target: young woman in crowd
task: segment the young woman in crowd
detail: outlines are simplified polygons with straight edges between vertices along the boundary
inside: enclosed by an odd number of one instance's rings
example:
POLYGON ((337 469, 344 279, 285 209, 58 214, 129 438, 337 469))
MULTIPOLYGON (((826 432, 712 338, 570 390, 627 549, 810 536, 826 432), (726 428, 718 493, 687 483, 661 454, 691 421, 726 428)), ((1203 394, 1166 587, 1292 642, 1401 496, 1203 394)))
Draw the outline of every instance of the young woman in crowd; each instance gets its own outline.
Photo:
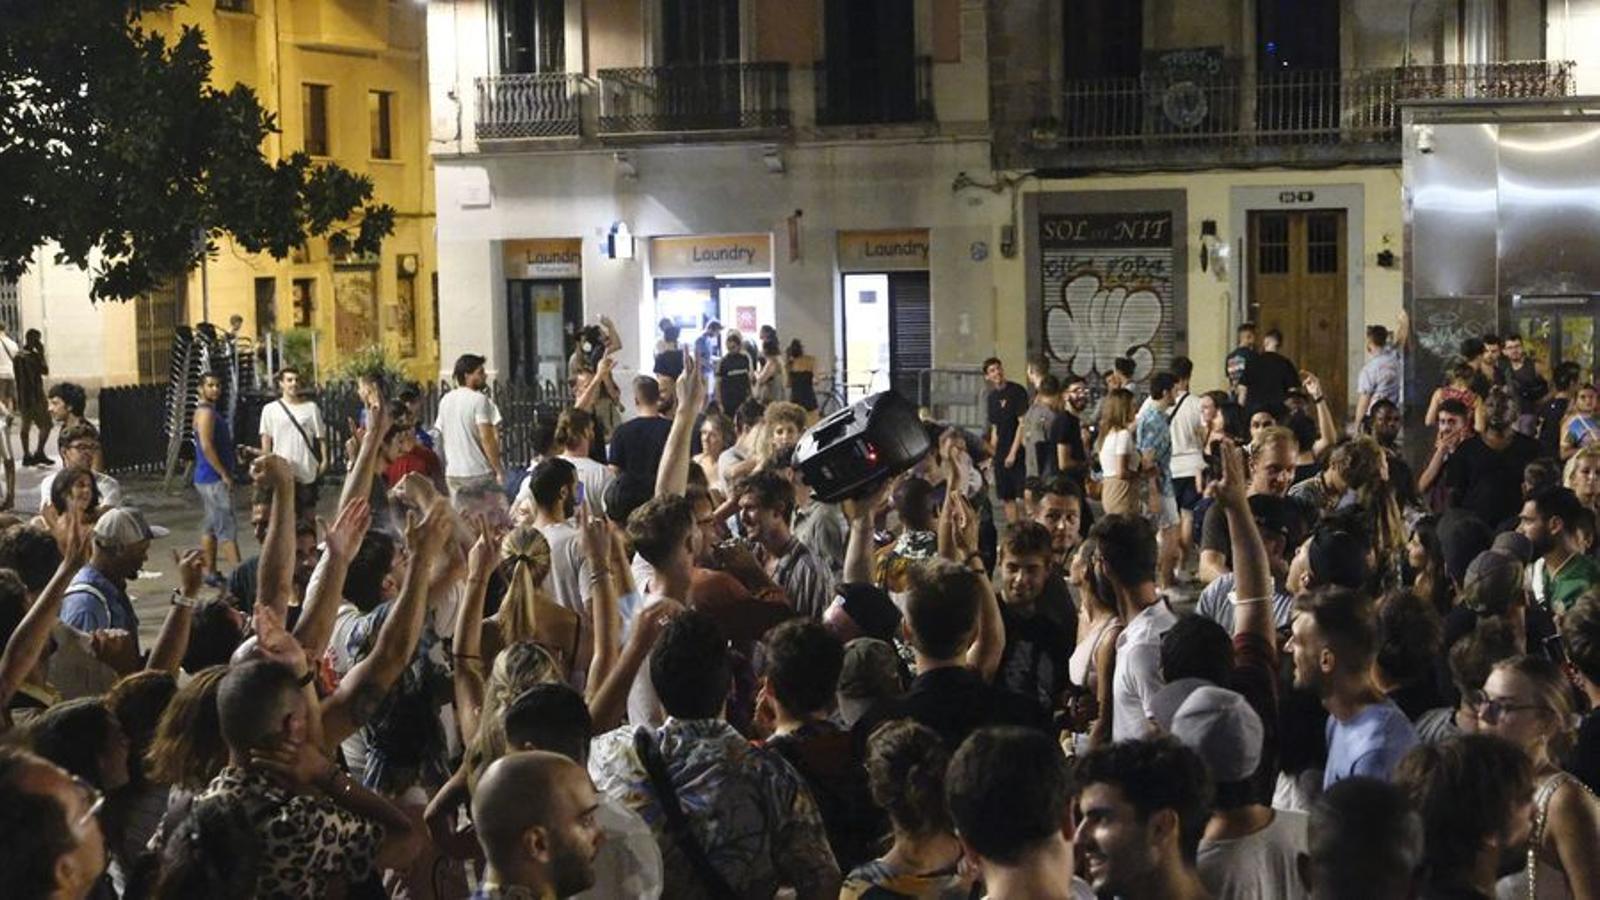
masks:
POLYGON ((90 470, 79 467, 71 467, 62 471, 52 482, 48 506, 43 509, 43 522, 54 531, 61 516, 72 515, 78 517, 85 525, 92 526, 100 514, 101 496, 95 476, 90 470))
POLYGON ((974 872, 963 864, 963 851, 946 806, 944 784, 950 753, 935 731, 907 719, 880 726, 868 740, 866 765, 872 801, 888 812, 892 828, 892 843, 885 855, 850 871, 839 894, 841 900, 900 897, 930 900, 964 900, 972 894, 974 872))
POLYGON ((787 400, 789 383, 787 365, 777 339, 772 338, 764 341, 760 349, 759 367, 754 378, 755 389, 754 396, 766 404, 787 400))
POLYGON ((1418 518, 1412 525, 1406 546, 1406 564, 1402 580, 1411 584, 1413 591, 1429 602, 1441 617, 1449 614, 1455 603, 1455 588, 1445 570, 1444 554, 1438 535, 1438 517, 1430 514, 1418 518))
POLYGON ((1077 600, 1078 614, 1078 640, 1069 660, 1069 677, 1072 688, 1072 699, 1068 711, 1076 752, 1083 753, 1110 742, 1112 693, 1117 641, 1124 628, 1114 598, 1102 596, 1092 574, 1099 564, 1099 541, 1091 537, 1079 546, 1068 568, 1068 581, 1077 600))
POLYGON ((1594 444, 1600 437, 1600 420, 1597 416, 1597 399, 1600 395, 1595 386, 1587 383, 1578 388, 1574 400, 1561 428, 1561 458, 1567 461, 1581 450, 1594 444))
POLYGON ((699 467, 712 491, 716 493, 718 503, 727 491, 727 487, 719 471, 718 464, 721 455, 731 445, 733 430, 731 420, 725 415, 713 411, 707 413, 700 427, 700 435, 702 451, 692 462, 699 467))
POLYGON ((1562 761, 1573 745, 1574 714, 1570 685, 1559 667, 1545 658, 1525 655, 1496 664, 1485 684, 1478 714, 1481 730, 1505 738, 1523 749, 1534 762, 1536 791, 1532 799, 1533 829, 1528 845, 1528 868, 1499 882, 1499 897, 1534 900, 1565 898, 1592 900, 1600 894, 1600 801, 1582 782, 1562 769, 1562 761))
POLYGON ((809 422, 814 423, 818 418, 817 414, 819 407, 815 386, 816 374, 816 359, 806 352, 800 339, 792 339, 786 349, 784 355, 787 374, 788 399, 806 410, 809 422))
POLYGON ((1436 426, 1440 404, 1448 400, 1457 400, 1466 406, 1470 414, 1468 418, 1469 431, 1473 429, 1477 418, 1476 413, 1481 398, 1473 391, 1471 386, 1476 374, 1474 367, 1465 361, 1458 361, 1451 368, 1448 374, 1446 384, 1436 389, 1431 396, 1427 410, 1424 416, 1424 425, 1430 429, 1436 426))
POLYGON ((1134 448, 1132 427, 1134 423, 1134 398, 1130 391, 1118 388, 1108 393, 1101 403, 1098 441, 1096 446, 1101 472, 1101 502, 1106 514, 1139 514, 1142 507, 1140 495, 1139 458, 1134 448))

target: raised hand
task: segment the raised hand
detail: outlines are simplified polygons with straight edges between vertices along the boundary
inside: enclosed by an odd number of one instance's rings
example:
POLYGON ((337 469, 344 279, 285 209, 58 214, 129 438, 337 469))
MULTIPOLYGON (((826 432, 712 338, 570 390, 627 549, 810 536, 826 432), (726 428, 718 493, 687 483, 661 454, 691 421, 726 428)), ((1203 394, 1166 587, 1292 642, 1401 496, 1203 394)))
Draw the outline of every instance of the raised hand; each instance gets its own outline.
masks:
POLYGON ((1221 459, 1221 476, 1214 484, 1216 498, 1221 505, 1236 508, 1248 508, 1247 491, 1248 478, 1246 474, 1242 451, 1230 441, 1221 441, 1218 448, 1221 459))
POLYGON ((195 598, 200 590, 204 573, 204 559, 200 549, 190 549, 181 555, 174 549, 171 556, 180 576, 180 591, 184 597, 195 598))
POLYGON ((251 766, 262 770, 287 787, 302 793, 306 793, 327 783, 338 772, 335 765, 311 740, 284 741, 273 748, 250 751, 251 766))
POLYGON ((1323 390, 1319 377, 1310 371, 1302 370, 1300 374, 1302 378, 1302 384, 1307 394, 1313 399, 1324 397, 1323 390))
POLYGON ((92 545, 92 534, 90 528, 83 522, 83 516, 70 514, 55 516, 51 524, 51 529, 63 558, 62 566, 73 569, 81 568, 89 559, 92 545))
POLYGON ((492 571, 499 565, 501 560, 500 545, 494 537, 486 518, 479 516, 474 519, 473 524, 477 537, 468 554, 468 580, 487 579, 492 571))
POLYGON ((587 503, 577 505, 576 513, 581 552, 586 559, 602 564, 609 559, 611 544, 609 522, 602 516, 591 515, 587 503))
POLYGON ((294 477, 292 468, 286 459, 275 454, 265 454, 257 456, 251 463, 250 472, 253 480, 266 482, 275 486, 288 486, 292 488, 294 477))
POLYGON ((258 603, 254 608, 253 621, 256 640, 256 652, 263 658, 287 667, 298 677, 303 677, 310 668, 304 649, 286 629, 283 618, 271 605, 258 603))
POLYGON ((704 402, 706 387, 702 371, 692 351, 686 348, 683 352, 683 369, 677 379, 676 392, 680 405, 680 409, 687 410, 691 415, 699 411, 704 402))
POLYGON ((371 524, 370 502, 365 498, 356 498, 342 506, 332 525, 328 526, 319 520, 318 524, 324 532, 324 543, 327 551, 342 561, 352 560, 371 524))

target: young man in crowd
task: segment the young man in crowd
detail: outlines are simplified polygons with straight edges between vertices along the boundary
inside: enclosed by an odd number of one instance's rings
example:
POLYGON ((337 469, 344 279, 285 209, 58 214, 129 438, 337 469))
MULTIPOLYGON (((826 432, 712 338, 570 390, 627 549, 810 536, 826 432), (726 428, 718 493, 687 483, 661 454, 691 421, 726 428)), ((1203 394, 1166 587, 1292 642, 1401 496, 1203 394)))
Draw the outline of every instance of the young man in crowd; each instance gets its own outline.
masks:
POLYGON ((618 477, 637 484, 651 485, 655 482, 672 419, 662 412, 662 397, 659 385, 655 378, 647 376, 637 376, 633 383, 635 417, 618 426, 612 435, 607 458, 611 468, 618 477))
POLYGON ((512 900, 519 897, 570 897, 593 886, 596 880, 595 862, 604 837, 595 820, 600 805, 594 787, 582 765, 563 755, 540 751, 521 751, 504 756, 485 769, 472 798, 473 822, 487 865, 473 900, 512 900))
POLYGON ((788 478, 776 471, 764 470, 745 477, 732 490, 737 503, 739 521, 744 538, 753 543, 773 579, 783 590, 799 614, 818 621, 832 600, 834 579, 823 560, 797 538, 790 525, 790 518, 794 511, 794 489, 788 478))
POLYGON ((1294 661, 1294 687, 1315 691, 1330 715, 1327 760, 1322 784, 1325 790, 1346 778, 1360 775, 1390 780, 1399 761, 1417 742, 1416 732, 1408 718, 1380 689, 1372 676, 1378 637, 1371 601, 1348 589, 1327 586, 1298 597, 1288 649, 1294 661))
POLYGON ((1225 361, 1225 375, 1229 384, 1230 391, 1239 402, 1243 403, 1244 393, 1241 387, 1245 370, 1257 354, 1257 328, 1254 322, 1243 322, 1236 328, 1236 347, 1227 354, 1225 361))
POLYGON ((1068 685, 1068 663, 1075 646, 1076 622, 1070 631, 1044 612, 1041 603, 1052 569, 1053 551, 1051 535, 1044 527, 1028 520, 1008 527, 1002 541, 997 580, 1001 586, 1001 612, 1006 642, 996 680, 998 686, 1037 705, 1041 718, 1050 718, 1061 705, 1062 694, 1068 685))
MULTIPOLYGON (((1470 512, 1492 527, 1517 515, 1521 502, 1520 487, 1523 472, 1527 464, 1539 456, 1539 446, 1536 440, 1513 430, 1517 420, 1515 402, 1505 388, 1494 389, 1480 405, 1483 412, 1483 433, 1464 439, 1450 456, 1444 471, 1444 482, 1450 494, 1450 505, 1470 512)), ((1441 404, 1440 424, 1443 431, 1443 413, 1441 404)))
POLYGON ((317 481, 328 465, 327 432, 320 409, 314 400, 303 398, 300 372, 292 367, 284 367, 275 375, 281 395, 278 400, 263 407, 259 425, 259 434, 262 454, 282 457, 291 464, 295 482, 295 507, 297 515, 308 518, 314 514, 317 501, 317 481))
POLYGON ((23 464, 30 466, 51 466, 55 462, 44 454, 52 422, 44 386, 44 379, 49 373, 41 332, 37 329, 28 329, 13 363, 17 388, 17 403, 16 410, 19 420, 19 442, 23 452, 23 464), (30 433, 37 428, 37 442, 30 441, 30 433))
MULTIPOLYGON (((1299 446, 1293 432, 1286 428, 1275 426, 1260 431, 1252 442, 1249 455, 1250 475, 1249 494, 1285 497, 1294 481, 1299 446)), ((1230 559, 1231 545, 1226 516, 1214 505, 1208 510, 1203 522, 1199 569, 1200 580, 1209 583, 1231 569, 1230 559)))
MULTIPOLYGON (((1271 614, 1275 629, 1286 631, 1292 621, 1294 596, 1287 588, 1291 555, 1301 543, 1300 523, 1302 518, 1291 500, 1270 494, 1254 494, 1248 496, 1249 511, 1263 540, 1272 580, 1271 614)), ((1231 633, 1234 624, 1235 574, 1230 570, 1220 575, 1202 590, 1196 608, 1197 613, 1214 621, 1231 633)))
POLYGON ((794 447, 790 446, 779 452, 772 462, 772 469, 787 478, 793 490, 795 506, 789 523, 795 539, 821 561, 828 572, 833 585, 841 583, 850 526, 840 504, 823 502, 816 499, 813 491, 800 469, 792 466, 794 447))
POLYGON ((113 888, 102 877, 108 861, 108 843, 98 815, 106 800, 101 792, 49 761, 19 748, 0 747, 0 870, 5 872, 7 894, 25 900, 79 900, 93 896, 115 896, 113 888))
POLYGON ((1579 598, 1600 584, 1600 562, 1583 552, 1576 540, 1574 525, 1584 510, 1574 491, 1560 486, 1545 489, 1522 504, 1517 531, 1529 539, 1535 559, 1544 563, 1537 571, 1541 582, 1535 586, 1535 592, 1547 609, 1560 620, 1579 598))
POLYGON ((1489 735, 1469 735, 1417 749, 1402 761, 1395 779, 1421 817, 1425 833, 1423 863, 1426 874, 1425 898, 1495 898, 1497 881, 1502 873, 1527 862, 1529 837, 1533 826, 1533 766, 1525 754, 1513 744, 1489 735))
POLYGON ((1504 382, 1510 389, 1518 404, 1517 431, 1529 437, 1537 438, 1538 411, 1540 406, 1550 394, 1550 383, 1540 371, 1537 362, 1526 350, 1520 333, 1512 332, 1504 336, 1503 355, 1500 365, 1504 382))
POLYGON ((1567 768, 1592 790, 1600 790, 1600 595, 1592 594, 1581 599, 1568 611, 1561 624, 1562 634, 1568 657, 1568 673, 1588 701, 1590 710, 1583 718, 1577 732, 1576 743, 1567 761, 1567 768))
POLYGON ((1078 803, 1080 813, 1075 842, 1086 864, 1090 882, 1098 896, 1115 896, 1132 900, 1199 900, 1210 896, 1196 869, 1196 859, 1212 798, 1212 782, 1200 757, 1172 738, 1121 741, 1092 751, 1079 762, 1075 774, 1081 788, 1078 803))
POLYGON ((1072 769, 1058 743, 1039 731, 1012 727, 993 727, 977 731, 961 745, 952 758, 945 779, 946 799, 966 856, 975 864, 990 899, 995 900, 1090 900, 1094 891, 1072 873, 1075 867, 1071 807, 1076 791, 1072 769))
POLYGON ((574 408, 563 411, 557 420, 554 439, 559 456, 575 468, 578 479, 584 486, 584 501, 594 513, 599 513, 606 491, 615 475, 610 468, 594 459, 592 455, 597 425, 594 415, 584 410, 574 408))
POLYGON ((1240 380, 1241 394, 1241 403, 1248 408, 1271 408, 1284 405, 1290 393, 1301 388, 1301 378, 1293 362, 1279 351, 1282 336, 1274 329, 1267 333, 1262 352, 1253 356, 1246 366, 1240 380))
POLYGON ((1450 398, 1442 401, 1438 407, 1434 449, 1417 481, 1417 491, 1436 513, 1453 504, 1445 475, 1451 461, 1464 442, 1473 437, 1473 414, 1460 399, 1450 398))
POLYGON ((1376 441, 1383 450, 1389 471, 1389 481, 1393 485, 1397 502, 1404 508, 1420 504, 1416 479, 1412 468, 1400 453, 1399 440, 1402 423, 1402 418, 1398 405, 1385 399, 1378 399, 1371 404, 1365 419, 1360 421, 1361 430, 1376 441))
POLYGON ((1308 852, 1297 861, 1304 889, 1318 900, 1415 900, 1420 886, 1424 844, 1424 824, 1402 789, 1383 780, 1359 777, 1343 780, 1318 797, 1311 806, 1308 829, 1308 852))
MULTIPOLYGON (((99 509, 107 509, 120 506, 123 500, 119 482, 113 477, 98 470, 95 464, 101 453, 101 442, 97 429, 86 421, 62 427, 58 436, 58 451, 64 469, 74 467, 91 469, 100 495, 99 509)), ((61 470, 47 473, 40 483, 40 512, 51 506, 51 495, 55 480, 61 470)))
POLYGON ((1138 739, 1148 732, 1153 711, 1149 703, 1164 683, 1160 673, 1161 636, 1176 622, 1176 615, 1156 588, 1157 539, 1151 524, 1143 518, 1112 514, 1097 522, 1091 534, 1101 545, 1096 571, 1090 574, 1103 598, 1112 598, 1126 626, 1116 641, 1112 710, 1101 712, 1112 714, 1112 735, 1118 741, 1138 739))
POLYGON ((1189 358, 1181 356, 1173 360, 1172 371, 1175 381, 1172 405, 1169 415, 1172 454, 1171 473, 1176 504, 1179 512, 1179 524, 1175 534, 1177 539, 1171 555, 1175 566, 1185 566, 1194 533, 1193 511, 1202 499, 1202 478, 1205 467, 1205 429, 1201 398, 1190 392, 1193 364, 1189 358))
POLYGON ((991 357, 983 363, 984 378, 990 387, 986 396, 987 424, 986 446, 992 461, 992 470, 996 494, 1003 503, 1005 522, 1017 521, 1026 471, 1021 438, 1020 421, 1029 404, 1027 392, 1021 385, 1007 381, 1002 360, 991 357))
POLYGON ((193 416, 196 451, 194 483, 205 511, 205 519, 202 524, 201 547, 207 570, 207 583, 215 587, 224 583, 216 562, 219 554, 230 568, 237 567, 240 561, 233 504, 235 453, 231 424, 216 407, 222 392, 221 376, 208 372, 201 378, 200 399, 193 416))
POLYGON ((1366 360, 1358 376, 1358 396, 1354 422, 1358 424, 1366 418, 1373 403, 1384 399, 1398 407, 1401 399, 1401 384, 1403 376, 1403 351, 1409 339, 1409 319, 1402 310, 1397 330, 1393 334, 1383 325, 1369 325, 1366 330, 1366 360))
POLYGON ((1084 435, 1083 417, 1089 406, 1091 396, 1087 382, 1082 376, 1068 375, 1063 382, 1062 393, 1062 405, 1051 425, 1048 438, 1055 446, 1057 469, 1060 473, 1073 479, 1082 487, 1089 472, 1088 457, 1084 435))
POLYGON ((835 900, 842 879, 813 797, 795 770, 774 751, 752 745, 722 718, 732 679, 726 639, 709 616, 691 610, 668 623, 648 660, 651 680, 669 719, 659 728, 624 726, 595 739, 588 767, 597 787, 640 814, 654 829, 662 852, 666 885, 699 885, 713 895, 770 896, 781 886, 791 886, 800 900, 835 900), (676 833, 685 826, 710 862, 709 874, 694 864, 676 833), (705 883, 707 876, 721 880, 720 888, 705 883))
POLYGON ((68 589, 61 613, 62 621, 84 633, 105 629, 121 629, 133 636, 136 653, 138 644, 139 621, 125 585, 137 575, 147 557, 151 541, 166 534, 165 529, 157 530, 146 522, 142 513, 135 509, 121 508, 108 511, 96 521, 93 533, 93 552, 89 561, 79 572, 68 589))
POLYGON ((498 430, 502 417, 496 405, 486 392, 487 380, 484 357, 474 354, 464 354, 456 360, 452 374, 457 387, 440 398, 435 426, 439 430, 444 457, 446 481, 453 501, 463 489, 485 485, 504 485, 505 472, 501 458, 498 430))
POLYGON ((1173 404, 1177 381, 1170 372, 1161 372, 1150 380, 1150 394, 1139 412, 1135 426, 1137 450, 1140 456, 1140 472, 1147 480, 1148 513, 1155 525, 1158 535, 1157 587, 1163 589, 1169 587, 1178 564, 1180 548, 1177 531, 1180 520, 1172 473, 1172 444, 1169 411, 1173 404))

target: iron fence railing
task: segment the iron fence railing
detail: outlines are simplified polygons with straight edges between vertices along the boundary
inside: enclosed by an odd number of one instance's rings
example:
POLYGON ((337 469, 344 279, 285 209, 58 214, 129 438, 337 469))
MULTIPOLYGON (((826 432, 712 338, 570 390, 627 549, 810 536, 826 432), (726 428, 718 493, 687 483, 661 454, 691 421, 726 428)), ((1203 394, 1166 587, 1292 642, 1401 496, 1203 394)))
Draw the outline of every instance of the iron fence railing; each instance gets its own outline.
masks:
POLYGON ((1398 142, 1401 100, 1570 96, 1575 91, 1574 62, 1538 60, 1479 64, 1413 66, 1355 70, 1307 70, 1257 73, 1224 71, 1216 75, 1091 79, 1032 85, 1023 109, 1030 143, 1043 147, 1127 147, 1131 145, 1219 145, 1239 143, 1391 143, 1398 142))
POLYGON ((788 63, 714 63, 643 68, 602 69, 598 73, 600 92, 599 131, 604 134, 700 131, 789 127, 791 121, 788 63))
POLYGON ((815 63, 816 124, 823 126, 931 122, 935 119, 932 84, 932 59, 924 56, 913 59, 910 65, 891 65, 880 59, 831 58, 815 63))
POLYGON ((480 140, 574 137, 580 135, 582 122, 582 97, 592 82, 579 73, 542 73, 538 74, 506 74, 474 78, 477 99, 476 114, 476 136, 480 140))

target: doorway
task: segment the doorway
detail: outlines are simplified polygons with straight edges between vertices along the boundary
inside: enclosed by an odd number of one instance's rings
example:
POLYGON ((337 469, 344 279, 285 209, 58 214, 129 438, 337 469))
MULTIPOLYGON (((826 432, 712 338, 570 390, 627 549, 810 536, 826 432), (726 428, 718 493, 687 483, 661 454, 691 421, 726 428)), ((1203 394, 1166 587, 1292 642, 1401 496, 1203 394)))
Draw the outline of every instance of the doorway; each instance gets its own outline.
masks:
POLYGON ((528 385, 552 382, 558 385, 567 379, 567 355, 571 336, 575 334, 582 317, 581 288, 579 279, 512 279, 507 282, 507 322, 510 377, 514 383, 528 385))
POLYGON ((868 395, 892 388, 912 402, 919 402, 919 380, 922 373, 932 367, 931 338, 931 298, 928 272, 922 271, 878 273, 852 273, 843 275, 843 316, 844 367, 843 380, 847 402, 853 403, 868 395))
POLYGON ((1254 211, 1249 214, 1249 318, 1257 323, 1260 335, 1276 328, 1285 338, 1281 351, 1300 367, 1318 375, 1326 392, 1339 399, 1337 409, 1348 409, 1347 285, 1348 249, 1346 242, 1346 209, 1325 210, 1254 211))
MULTIPOLYGON (((649 325, 659 339, 658 323, 663 319, 671 319, 680 329, 680 345, 690 347, 701 336, 705 323, 716 318, 724 327, 723 340, 730 330, 738 331, 748 347, 754 345, 758 356, 761 350, 758 343, 760 327, 769 325, 776 328, 775 303, 771 279, 763 277, 710 277, 706 278, 662 278, 655 281, 655 316, 649 325)), ((724 349, 719 346, 715 359, 720 359, 724 349)))
POLYGON ((1576 363, 1580 370, 1578 384, 1593 384, 1596 372, 1596 319, 1600 312, 1594 309, 1592 300, 1570 305, 1514 303, 1511 314, 1511 330, 1522 337, 1526 354, 1546 365, 1546 372, 1553 372, 1556 366, 1566 362, 1576 363))

